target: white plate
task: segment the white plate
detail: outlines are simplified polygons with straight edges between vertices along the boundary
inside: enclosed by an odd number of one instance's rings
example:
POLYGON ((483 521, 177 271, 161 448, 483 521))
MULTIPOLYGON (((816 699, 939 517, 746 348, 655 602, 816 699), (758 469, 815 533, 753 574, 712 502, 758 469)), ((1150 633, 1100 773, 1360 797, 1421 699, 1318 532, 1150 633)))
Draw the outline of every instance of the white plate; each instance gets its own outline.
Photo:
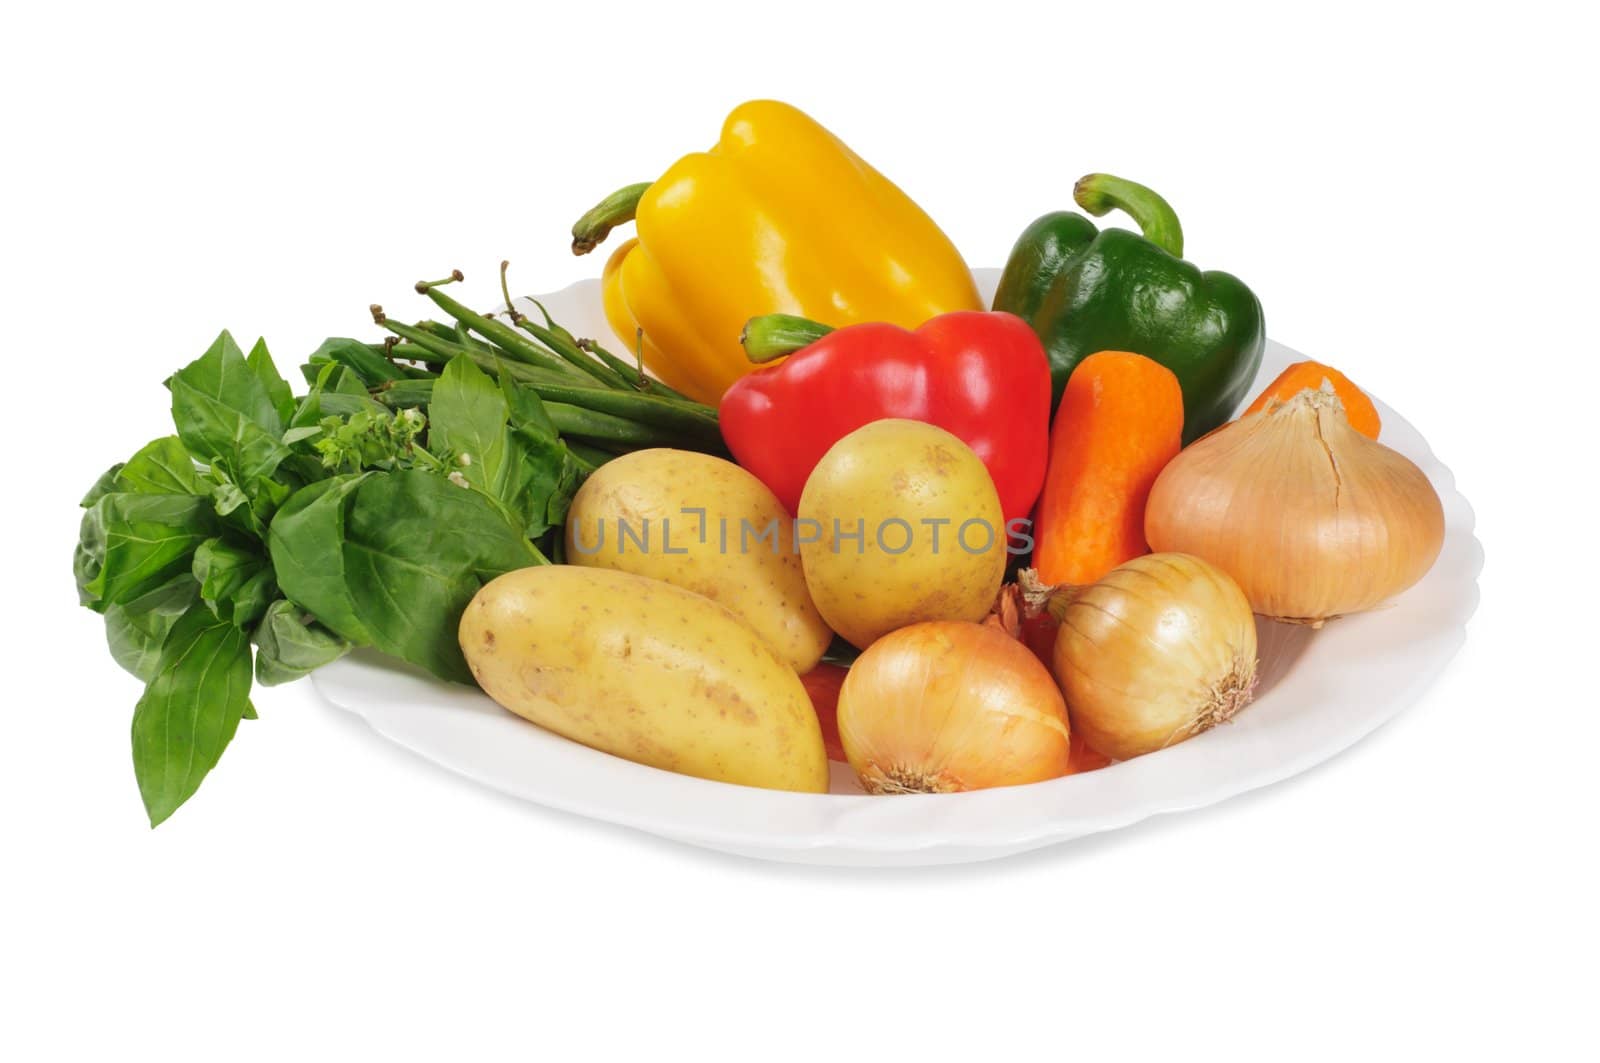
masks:
MULTIPOLYGON (((1384 608, 1333 622, 1320 631, 1259 620, 1261 675, 1256 701, 1233 721, 1177 746, 1093 772, 1038 784, 955 795, 866 797, 845 767, 834 764, 832 794, 804 795, 732 786, 645 767, 575 744, 507 713, 476 690, 441 683, 384 657, 361 653, 313 673, 314 688, 329 702, 364 718, 377 733, 433 762, 490 787, 539 804, 706 847, 776 860, 847 865, 912 865, 962 862, 998 857, 1128 825, 1158 813, 1202 807, 1297 774, 1341 752, 1416 701, 1459 649, 1478 599, 1476 580, 1483 558, 1468 503, 1455 489, 1453 477, 1411 425, 1379 401, 1385 443, 1407 455, 1427 473, 1443 500, 1447 532, 1439 560, 1424 580, 1384 608)), ((557 320, 579 335, 608 336, 596 281, 581 282, 542 300, 557 320)), ((1301 355, 1269 340, 1260 379, 1268 380, 1301 355)), ((974 273, 986 294, 992 292, 998 270, 974 273)))

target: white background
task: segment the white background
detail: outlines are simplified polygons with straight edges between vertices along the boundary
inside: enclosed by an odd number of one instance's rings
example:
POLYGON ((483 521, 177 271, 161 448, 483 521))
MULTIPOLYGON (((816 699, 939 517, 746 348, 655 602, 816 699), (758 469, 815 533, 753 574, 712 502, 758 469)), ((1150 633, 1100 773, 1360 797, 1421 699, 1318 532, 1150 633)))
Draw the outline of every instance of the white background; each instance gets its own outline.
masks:
POLYGON ((1592 1058, 1596 945, 1593 474, 1597 372, 1593 42, 1564 4, 1468 5, 1048 5, 1039 13, 992 1, 956 9, 801 3, 698 12, 683 4, 423 5, 31 5, 8 14, 3 50, 5 491, 4 727, 0 748, 0 1056, 16 1059, 950 1058, 1592 1058), (79 495, 103 468, 169 428, 161 380, 228 326, 244 342, 264 333, 287 371, 326 334, 368 334, 367 303, 412 306, 411 281, 462 267, 476 303, 492 302, 494 265, 509 256, 520 291, 550 290, 600 268, 563 250, 570 220, 601 195, 710 143, 732 104, 764 94, 807 108, 926 206, 975 265, 997 265, 1024 223, 1067 202, 1077 175, 1108 169, 1162 189, 1182 214, 1191 259, 1242 275, 1260 294, 1275 338, 1343 368, 1422 429, 1476 508, 1488 566, 1466 649, 1424 702, 1332 764, 1229 804, 996 864, 906 873, 800 869, 708 854, 497 798, 387 746, 301 685, 269 691, 197 798, 157 832, 146 828, 128 758, 128 720, 138 689, 105 655, 97 617, 76 608, 68 569, 79 495))

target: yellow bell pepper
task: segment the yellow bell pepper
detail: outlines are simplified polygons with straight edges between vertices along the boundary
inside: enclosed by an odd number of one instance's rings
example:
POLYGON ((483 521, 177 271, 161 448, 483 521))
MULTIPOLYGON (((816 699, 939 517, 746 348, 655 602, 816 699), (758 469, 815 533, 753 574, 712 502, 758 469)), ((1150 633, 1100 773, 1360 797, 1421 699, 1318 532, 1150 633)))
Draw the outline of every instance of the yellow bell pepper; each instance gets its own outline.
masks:
POLYGON ((793 106, 773 101, 744 102, 728 116, 716 147, 682 157, 656 182, 625 187, 586 214, 573 229, 574 253, 592 250, 614 226, 635 219, 638 236, 617 248, 603 271, 606 318, 630 350, 642 329, 644 362, 662 381, 699 401, 715 404, 734 381, 754 368, 738 342, 744 322, 757 315, 785 312, 839 326, 878 320, 910 328, 947 311, 984 309, 967 267, 951 241, 915 203, 823 127, 793 106))

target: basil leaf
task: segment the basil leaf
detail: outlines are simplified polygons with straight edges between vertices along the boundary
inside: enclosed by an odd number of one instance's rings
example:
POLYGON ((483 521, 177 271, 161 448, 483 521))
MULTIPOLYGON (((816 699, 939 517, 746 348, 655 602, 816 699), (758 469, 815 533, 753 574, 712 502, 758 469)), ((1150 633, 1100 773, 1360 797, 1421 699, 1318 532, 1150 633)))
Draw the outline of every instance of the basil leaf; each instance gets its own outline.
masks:
POLYGON ((507 400, 492 378, 481 370, 466 355, 460 355, 450 361, 433 385, 428 409, 429 449, 441 457, 447 450, 457 461, 462 476, 474 487, 496 498, 509 499, 512 479, 508 449, 507 428, 510 411, 507 400))
POLYGON ((201 583, 201 597, 209 603, 214 603, 228 598, 266 564, 258 553, 216 536, 201 544, 195 551, 192 569, 194 578, 201 583))
POLYGON ((117 479, 118 490, 135 493, 191 495, 203 494, 207 492, 189 452, 177 436, 167 436, 152 441, 135 454, 123 467, 117 479))
POLYGON ((371 638, 357 614, 356 606, 346 583, 344 549, 346 513, 353 504, 356 491, 371 474, 345 474, 301 488, 284 503, 269 528, 268 550, 282 594, 306 609, 340 637, 357 644, 371 643, 371 638))
POLYGON ((80 506, 86 509, 93 506, 100 498, 117 490, 117 479, 125 463, 119 463, 112 466, 103 473, 80 501, 80 506))
POLYGON ((268 522, 291 490, 288 486, 272 479, 255 481, 256 492, 254 498, 229 477, 220 466, 213 466, 209 472, 213 482, 209 489, 214 510, 224 523, 249 538, 265 541, 268 522))
MULTIPOLYGON (((476 591, 490 578, 546 560, 488 498, 431 473, 412 470, 374 476, 362 481, 344 525, 343 567, 348 591, 373 647, 423 667, 442 678, 465 682, 472 681, 456 639, 460 617, 476 591)), ((286 593, 328 623, 319 609, 290 592, 285 581, 286 593)))
POLYGON ((108 606, 104 614, 108 646, 113 657, 120 666, 144 682, 152 680, 158 671, 162 646, 175 623, 198 600, 199 586, 191 576, 184 574, 126 603, 108 606))
POLYGON ((555 440, 559 434, 550 418, 539 395, 530 388, 519 386, 513 381, 509 372, 499 373, 500 387, 508 405, 510 426, 514 431, 536 439, 555 440))
POLYGON ((216 518, 208 499, 199 496, 116 493, 102 496, 84 515, 73 565, 82 603, 92 608, 125 603, 189 570, 192 551, 217 532, 216 518))
MULTIPOLYGON (((323 434, 322 421, 321 386, 314 378, 310 392, 298 400, 295 409, 287 420, 286 431, 279 441, 292 451, 280 467, 280 476, 291 479, 302 485, 322 481, 333 473, 325 467, 309 443, 323 434)), ((329 365, 329 375, 339 367, 329 365)))
POLYGON ((268 546, 283 594, 347 642, 372 645, 450 680, 471 681, 456 641, 456 628, 466 605, 484 582, 506 571, 545 561, 489 498, 425 470, 346 475, 304 488, 287 502, 271 526, 268 546))
POLYGON ((280 374, 272 360, 264 338, 259 338, 246 358, 246 362, 267 393, 276 411, 280 421, 285 422, 292 416, 296 404, 289 384, 280 374))
POLYGON ((209 464, 222 466, 248 494, 256 482, 270 477, 290 451, 279 442, 285 427, 268 387, 248 364, 229 334, 224 331, 208 351, 167 381, 172 397, 172 415, 182 442, 192 454, 209 464))
POLYGON ((324 399, 329 395, 344 395, 356 399, 366 400, 370 408, 387 412, 385 407, 370 398, 367 388, 358 375, 342 365, 337 365, 327 379, 323 388, 324 399))
POLYGON ((281 441, 286 445, 291 446, 296 443, 319 436, 324 432, 323 428, 319 425, 305 425, 289 428, 284 434, 281 441))
POLYGON ((219 470, 213 470, 213 475, 218 476, 218 482, 211 487, 211 496, 214 509, 218 516, 226 518, 241 510, 249 510, 249 498, 240 487, 219 470))
POLYGON ((177 620, 163 644, 158 670, 137 705, 132 724, 133 761, 138 784, 152 827, 158 826, 193 794, 232 738, 247 708, 251 677, 250 648, 245 634, 233 625, 216 619, 204 604, 195 603, 177 620))
POLYGON ((355 373, 367 388, 371 388, 387 381, 402 379, 405 375, 391 362, 368 345, 352 338, 333 337, 325 340, 309 358, 310 365, 318 365, 331 361, 343 365, 355 373))
POLYGON ((554 528, 564 524, 573 498, 584 481, 585 477, 582 469, 571 453, 567 451, 564 442, 562 448, 564 452, 561 470, 546 502, 546 528, 554 528))
MULTIPOLYGON (((341 364, 331 362, 321 366, 312 395, 307 396, 308 401, 315 395, 317 417, 346 417, 363 412, 379 415, 388 415, 388 409, 372 398, 358 376, 341 364)), ((295 424, 303 423, 300 419, 306 411, 302 410, 296 413, 295 424)))
POLYGON ((249 579, 234 594, 229 602, 230 620, 239 628, 248 629, 258 622, 271 602, 277 599, 281 593, 271 567, 264 567, 249 579))
POLYGON ((433 387, 429 409, 430 447, 471 455, 471 462, 459 470, 471 485, 502 501, 520 518, 525 538, 537 539, 563 520, 582 473, 557 434, 536 392, 515 386, 505 373, 499 385, 463 355, 451 361, 433 387))
POLYGON ((340 658, 352 648, 349 642, 340 638, 315 621, 309 614, 285 599, 278 599, 268 607, 255 633, 257 648, 255 663, 257 681, 265 686, 277 685, 295 680, 324 665, 340 658))
POLYGON ((253 625, 277 595, 277 586, 267 561, 258 548, 251 549, 218 537, 207 540, 196 549, 192 565, 193 578, 200 583, 200 594, 215 616, 243 628, 253 625))
POLYGON ((551 528, 564 522, 568 507, 582 479, 580 470, 561 440, 539 438, 520 431, 512 433, 513 446, 519 456, 514 468, 517 479, 508 492, 524 524, 524 535, 536 540, 551 528))
POLYGON ((318 425, 323 417, 320 401, 322 392, 332 376, 339 368, 335 363, 328 363, 320 366, 304 365, 300 367, 309 387, 308 393, 299 400, 296 410, 288 422, 288 428, 294 428, 318 425))
POLYGON ((536 540, 551 529, 564 523, 571 500, 583 480, 582 470, 558 434, 536 392, 513 383, 509 374, 501 374, 501 389, 509 407, 512 448, 520 455, 514 481, 509 487, 508 498, 524 518, 526 536, 536 540))

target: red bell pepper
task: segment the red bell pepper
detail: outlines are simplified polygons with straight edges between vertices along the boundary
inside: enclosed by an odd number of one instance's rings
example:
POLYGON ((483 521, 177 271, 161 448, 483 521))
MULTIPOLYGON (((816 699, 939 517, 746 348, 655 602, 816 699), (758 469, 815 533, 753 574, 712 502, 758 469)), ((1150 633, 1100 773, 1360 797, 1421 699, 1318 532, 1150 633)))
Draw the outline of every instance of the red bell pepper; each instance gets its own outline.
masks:
POLYGON ((993 478, 1006 522, 1028 516, 1042 487, 1047 457, 1051 385, 1048 359, 1036 334, 1019 318, 1008 313, 961 311, 934 317, 913 331, 882 323, 857 324, 837 330, 785 314, 753 318, 742 337, 748 355, 757 362, 788 354, 783 363, 755 371, 733 383, 720 402, 719 417, 724 438, 737 461, 765 483, 793 515, 810 472, 834 443, 859 427, 884 418, 914 419, 942 427, 964 441, 985 464, 993 478))

